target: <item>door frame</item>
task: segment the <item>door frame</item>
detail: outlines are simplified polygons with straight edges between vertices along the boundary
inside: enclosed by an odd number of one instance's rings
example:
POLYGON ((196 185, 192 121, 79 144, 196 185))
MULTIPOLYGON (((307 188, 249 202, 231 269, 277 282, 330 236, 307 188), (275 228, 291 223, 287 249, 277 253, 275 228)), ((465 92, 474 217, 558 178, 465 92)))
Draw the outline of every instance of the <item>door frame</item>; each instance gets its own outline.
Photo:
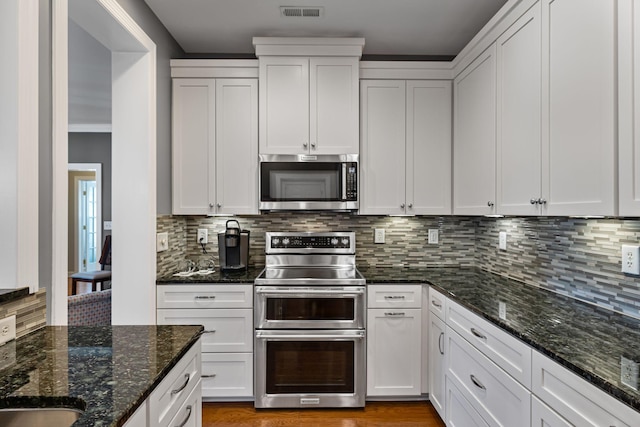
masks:
POLYGON ((156 256, 155 249, 156 214, 156 45, 116 0, 56 0, 52 5, 52 146, 52 185, 53 189, 52 228, 52 269, 51 324, 67 325, 68 207, 68 20, 72 19, 107 48, 111 50, 112 60, 112 157, 114 166, 112 176, 112 222, 114 229, 112 247, 112 324, 155 324, 155 299, 156 256))

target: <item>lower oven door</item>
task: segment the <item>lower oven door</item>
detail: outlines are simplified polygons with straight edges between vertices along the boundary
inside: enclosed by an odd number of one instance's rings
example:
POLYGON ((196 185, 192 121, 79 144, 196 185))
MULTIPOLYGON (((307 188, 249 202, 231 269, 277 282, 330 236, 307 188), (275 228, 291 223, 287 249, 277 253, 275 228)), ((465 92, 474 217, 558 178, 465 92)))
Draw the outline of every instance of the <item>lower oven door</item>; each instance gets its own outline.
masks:
POLYGON ((311 287, 295 286, 256 286, 255 291, 256 296, 255 307, 255 329, 363 329, 365 325, 365 300, 366 288, 362 286, 315 286, 311 287))
POLYGON ((365 407, 365 330, 321 330, 271 331, 257 330, 255 344, 256 408, 296 408, 345 407, 365 407))

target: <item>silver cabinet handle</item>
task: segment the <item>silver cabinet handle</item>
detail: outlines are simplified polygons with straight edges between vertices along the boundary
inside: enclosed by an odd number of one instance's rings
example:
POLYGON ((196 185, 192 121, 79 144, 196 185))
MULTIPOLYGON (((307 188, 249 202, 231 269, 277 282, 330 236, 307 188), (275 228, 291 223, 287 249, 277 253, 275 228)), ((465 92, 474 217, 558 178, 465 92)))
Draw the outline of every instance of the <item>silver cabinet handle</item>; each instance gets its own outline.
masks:
POLYGON ((205 296, 199 295, 194 297, 196 298, 194 299, 199 300, 212 300, 216 298, 216 296, 205 296))
POLYGON ((538 199, 530 199, 530 203, 533 205, 537 204, 539 203, 538 199))
POLYGON ((315 143, 311 143, 311 149, 315 150, 316 149, 316 145, 315 143))
POLYGON ((486 391, 486 387, 472 374, 470 376, 471 381, 473 382, 475 386, 481 389, 486 391))
POLYGON ((438 343, 438 348, 441 355, 444 355, 443 338, 444 340, 444 332, 441 332, 439 336, 438 343))
POLYGON ((216 207, 217 205, 217 208, 221 208, 222 206, 222 204, 221 203, 217 203, 216 207))
POLYGON ((209 203, 209 207, 212 208, 214 207, 214 204, 213 203, 209 203))
POLYGON ((210 334, 216 333, 216 330, 214 329, 212 330, 207 330, 203 331, 203 333, 210 334))
POLYGON ((212 378, 216 377, 217 374, 206 374, 208 375, 203 374, 202 376, 201 374, 201 378, 212 378))
POLYGON ((182 422, 175 427, 183 427, 186 425, 190 418, 192 411, 192 406, 190 405, 185 408, 186 412, 187 410, 187 415, 183 422, 182 422))
POLYGON ((403 203, 399 206, 403 209, 405 208, 405 204, 403 203))
POLYGON ((539 197, 538 202, 539 204, 544 205, 547 203, 546 199, 540 198, 539 197))
POLYGON ((184 384, 177 389, 171 391, 171 395, 177 394, 184 390, 187 386, 189 382, 190 378, 190 373, 186 374, 185 375, 185 380, 184 384))
POLYGON ((400 317, 405 316, 405 313, 403 312, 384 312, 385 316, 391 316, 400 317))
POLYGON ((493 207, 494 205, 495 204, 491 201, 488 201, 487 204, 488 207, 493 207))
POLYGON ((412 209, 413 208, 413 204, 411 202, 408 206, 409 209, 412 209))
POLYGON ((308 148, 308 143, 304 142, 306 143, 303 143, 303 148, 306 149, 308 148))
POLYGON ((403 295, 385 295, 384 298, 385 299, 391 300, 400 299, 405 299, 405 296, 403 295))
POLYGON ((471 328, 471 330, 472 334, 481 339, 486 340, 487 338, 486 336, 479 332, 474 328, 471 328))
POLYGON ((431 302, 433 306, 437 307, 438 308, 442 308, 442 304, 435 300, 432 300, 431 302))

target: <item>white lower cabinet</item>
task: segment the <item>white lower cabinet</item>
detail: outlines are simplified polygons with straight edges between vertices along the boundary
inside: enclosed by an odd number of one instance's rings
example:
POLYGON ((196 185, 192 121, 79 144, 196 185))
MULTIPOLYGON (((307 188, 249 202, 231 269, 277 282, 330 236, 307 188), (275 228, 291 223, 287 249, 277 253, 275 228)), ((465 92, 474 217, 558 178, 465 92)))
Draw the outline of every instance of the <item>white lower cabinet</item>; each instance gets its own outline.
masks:
POLYGON ((199 390, 194 389, 186 399, 169 424, 169 427, 202 427, 202 396, 199 390))
POLYGON ((460 391, 452 382, 447 380, 446 383, 446 413, 445 422, 448 427, 490 427, 478 414, 465 398, 460 391))
POLYGON ((446 351, 448 359, 447 380, 453 382, 485 421, 491 425, 502 426, 527 426, 530 421, 530 392, 465 340, 452 329, 448 328, 446 338, 446 351))
POLYGON ((253 399, 253 284, 208 284, 188 285, 180 284, 172 285, 158 285, 157 298, 157 323, 170 325, 199 324, 205 326, 202 338, 202 397, 206 400, 253 399))
POLYGON ((573 427, 570 423, 565 420, 558 414, 546 405, 535 396, 532 397, 531 427, 573 427))
POLYGON ((429 321, 429 348, 428 352, 429 382, 429 393, 430 401, 442 419, 445 418, 445 347, 445 333, 446 327, 444 321, 437 316, 434 312, 430 311, 428 315, 429 321))
POLYGON ((420 396, 422 375, 421 316, 421 297, 422 285, 368 285, 369 303, 367 322, 367 397, 398 396, 420 396))

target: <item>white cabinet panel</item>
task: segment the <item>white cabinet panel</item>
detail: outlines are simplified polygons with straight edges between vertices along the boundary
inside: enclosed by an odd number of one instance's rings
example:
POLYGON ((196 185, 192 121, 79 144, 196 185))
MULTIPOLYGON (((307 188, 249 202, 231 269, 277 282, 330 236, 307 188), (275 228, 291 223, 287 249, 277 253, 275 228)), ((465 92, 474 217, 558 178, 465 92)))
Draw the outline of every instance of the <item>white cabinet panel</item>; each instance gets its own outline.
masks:
POLYGON ((445 419, 445 375, 446 371, 445 338, 445 333, 446 327, 444 321, 440 318, 431 310, 428 315, 429 327, 429 350, 428 354, 429 380, 429 395, 430 401, 442 419, 445 419))
POLYGON ((531 427, 573 427, 570 423, 565 420, 554 411, 546 405, 535 396, 532 396, 532 412, 531 427))
POLYGON ((368 309, 367 329, 367 396, 420 396, 421 389, 421 309, 390 309, 368 309))
POLYGON ((253 308, 253 284, 235 284, 231 285, 213 284, 204 284, 188 285, 184 284, 172 285, 157 285, 157 308, 193 308, 197 309, 206 308, 253 308))
POLYGON ((454 107, 453 180, 454 184, 453 195, 454 200, 453 213, 457 215, 481 215, 494 214, 496 210, 496 84, 496 47, 494 43, 454 79, 454 107))
POLYGON ((441 319, 445 321, 446 312, 446 308, 447 298, 441 293, 437 291, 433 288, 429 288, 429 310, 441 319))
POLYGON ((503 426, 525 426, 530 424, 530 392, 478 351, 452 329, 447 327, 445 352, 448 358, 447 381, 453 381, 469 402, 490 425, 503 426))
POLYGON ((202 393, 204 397, 249 397, 253 396, 253 355, 250 353, 204 353, 202 360, 202 393))
POLYGON ((367 287, 368 308, 420 308, 422 303, 422 286, 409 284, 391 284, 387 285, 381 284, 372 284, 367 287))
POLYGON ((446 425, 449 427, 490 427, 479 415, 469 403, 454 384, 450 381, 447 381, 446 392, 446 425))
POLYGON ((616 96, 616 53, 615 14, 617 2, 597 0, 542 0, 543 46, 549 50, 543 50, 543 113, 542 117, 543 153, 548 169, 543 176, 543 196, 548 202, 547 215, 614 215, 616 211, 616 96))
POLYGON ((497 39, 497 80, 498 123, 497 142, 497 213, 508 215, 538 215, 541 211, 541 204, 537 202, 541 197, 541 178, 542 174, 541 153, 541 14, 540 3, 537 3, 502 35, 497 39))

